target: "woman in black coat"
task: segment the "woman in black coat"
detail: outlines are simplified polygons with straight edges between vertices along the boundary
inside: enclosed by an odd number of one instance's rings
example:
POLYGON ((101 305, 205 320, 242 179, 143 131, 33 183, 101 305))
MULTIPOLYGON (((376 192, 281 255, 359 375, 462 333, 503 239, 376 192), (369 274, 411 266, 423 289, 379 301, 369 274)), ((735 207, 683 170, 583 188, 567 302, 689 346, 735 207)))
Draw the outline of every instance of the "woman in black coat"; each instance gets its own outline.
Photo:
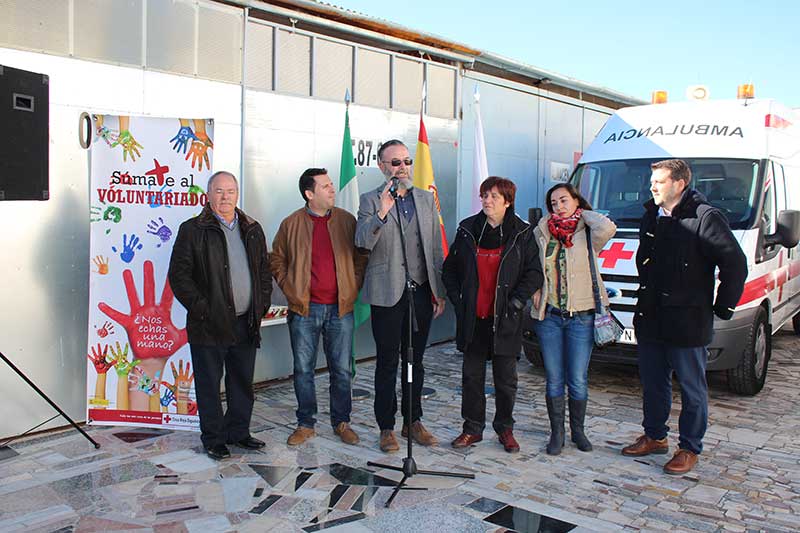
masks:
POLYGON ((513 435, 513 410, 517 386, 516 361, 521 348, 522 314, 525 304, 541 286, 543 277, 538 257, 539 253, 530 225, 514 214, 514 202, 516 187, 512 181, 499 177, 490 177, 480 185, 482 211, 462 221, 443 267, 443 281, 457 317, 457 348, 464 353, 462 372, 462 403, 463 431, 452 443, 453 448, 464 448, 481 441, 485 423, 485 372, 487 359, 491 359, 496 395, 496 411, 493 426, 506 452, 519 452, 519 445, 513 435))

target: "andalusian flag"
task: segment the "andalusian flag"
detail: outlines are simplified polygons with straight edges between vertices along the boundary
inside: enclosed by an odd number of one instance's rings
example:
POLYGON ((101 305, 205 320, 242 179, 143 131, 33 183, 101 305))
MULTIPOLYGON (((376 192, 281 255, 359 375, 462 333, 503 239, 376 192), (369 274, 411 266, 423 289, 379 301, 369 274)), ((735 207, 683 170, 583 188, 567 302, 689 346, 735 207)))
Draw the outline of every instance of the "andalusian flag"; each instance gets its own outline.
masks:
MULTIPOLYGON (((337 198, 337 205, 357 217, 359 201, 359 193, 349 125, 349 90, 346 95, 346 109, 340 168, 339 183, 337 198)), ((370 308, 368 304, 362 303, 359 296, 354 307, 354 319, 353 346, 351 356, 351 373, 354 378, 356 374, 355 347, 355 334, 361 324, 367 321, 370 315, 370 308)))
POLYGON ((337 203, 341 208, 346 210, 356 217, 359 203, 359 193, 356 175, 355 161, 353 155, 349 124, 349 92, 348 90, 344 130, 340 168, 339 185, 337 199, 337 203))
POLYGON ((440 224, 442 245, 445 258, 448 253, 448 244, 444 225, 442 217, 438 191, 435 184, 433 169, 428 138, 423 119, 422 113, 420 113, 420 126, 414 164, 413 183, 415 187, 432 192, 437 210, 440 224))

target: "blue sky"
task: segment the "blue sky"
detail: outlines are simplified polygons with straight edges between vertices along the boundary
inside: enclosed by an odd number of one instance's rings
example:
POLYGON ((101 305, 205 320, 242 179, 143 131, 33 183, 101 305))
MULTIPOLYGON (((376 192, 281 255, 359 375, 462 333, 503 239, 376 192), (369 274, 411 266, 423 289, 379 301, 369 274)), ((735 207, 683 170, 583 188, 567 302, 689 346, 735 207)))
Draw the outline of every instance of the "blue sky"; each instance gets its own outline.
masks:
POLYGON ((737 85, 753 81, 757 97, 774 98, 796 108, 800 107, 800 0, 764 0, 757 2, 707 0, 635 1, 546 1, 406 0, 402 2, 383 2, 372 0, 333 0, 335 5, 485 50, 649 101, 651 92, 657 89, 668 90, 670 101, 685 101, 686 87, 701 83, 709 88, 712 99, 735 98, 737 85))

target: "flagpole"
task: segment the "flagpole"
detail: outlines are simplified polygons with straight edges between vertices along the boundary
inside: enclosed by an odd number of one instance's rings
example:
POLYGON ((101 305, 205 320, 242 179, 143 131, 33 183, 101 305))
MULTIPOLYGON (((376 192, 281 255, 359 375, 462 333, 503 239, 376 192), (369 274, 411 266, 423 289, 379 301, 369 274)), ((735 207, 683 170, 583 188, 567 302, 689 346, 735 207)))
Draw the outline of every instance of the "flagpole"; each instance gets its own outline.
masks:
MULTIPOLYGON (((422 126, 423 122, 424 113, 426 105, 427 93, 427 80, 423 80, 422 87, 420 107, 420 127, 422 126)), ((421 398, 426 400, 435 396, 437 393, 436 389, 429 386, 423 386, 420 393, 421 398)))

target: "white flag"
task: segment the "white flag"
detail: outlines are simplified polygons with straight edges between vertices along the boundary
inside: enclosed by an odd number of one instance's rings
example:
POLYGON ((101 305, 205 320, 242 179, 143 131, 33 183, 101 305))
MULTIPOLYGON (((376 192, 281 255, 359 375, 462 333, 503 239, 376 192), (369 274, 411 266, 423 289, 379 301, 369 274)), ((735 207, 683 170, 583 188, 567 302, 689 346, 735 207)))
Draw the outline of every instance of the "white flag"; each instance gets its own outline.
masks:
POLYGON ((476 83, 474 94, 475 125, 474 132, 473 176, 471 195, 471 215, 481 210, 481 202, 479 196, 481 183, 489 176, 487 159, 483 131, 480 109, 480 96, 476 83))

